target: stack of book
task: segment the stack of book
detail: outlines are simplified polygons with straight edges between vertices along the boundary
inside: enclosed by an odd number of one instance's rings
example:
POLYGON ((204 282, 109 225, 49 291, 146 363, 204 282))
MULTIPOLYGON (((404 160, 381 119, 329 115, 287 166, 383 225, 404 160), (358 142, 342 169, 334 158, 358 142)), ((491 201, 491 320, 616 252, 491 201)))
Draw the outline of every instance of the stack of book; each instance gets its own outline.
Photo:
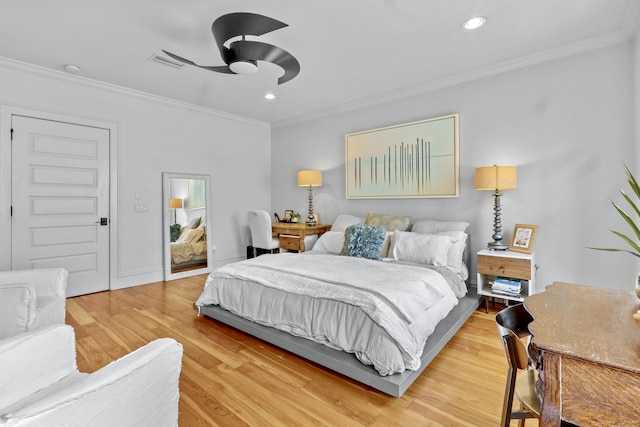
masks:
POLYGON ((512 279, 498 276, 491 285, 491 289, 492 293, 509 296, 515 297, 519 297, 522 289, 521 281, 516 279, 512 279))

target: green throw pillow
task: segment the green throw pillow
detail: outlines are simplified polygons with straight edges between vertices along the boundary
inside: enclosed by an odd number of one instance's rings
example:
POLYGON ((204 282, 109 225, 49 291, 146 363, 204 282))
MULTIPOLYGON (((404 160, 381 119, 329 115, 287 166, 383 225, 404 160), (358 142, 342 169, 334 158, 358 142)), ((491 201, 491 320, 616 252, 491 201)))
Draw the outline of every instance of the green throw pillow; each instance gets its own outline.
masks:
POLYGON ((409 229, 411 217, 409 216, 383 215, 383 214, 368 213, 365 221, 365 225, 376 226, 381 227, 388 231, 393 231, 397 230, 401 231, 405 231, 409 229))

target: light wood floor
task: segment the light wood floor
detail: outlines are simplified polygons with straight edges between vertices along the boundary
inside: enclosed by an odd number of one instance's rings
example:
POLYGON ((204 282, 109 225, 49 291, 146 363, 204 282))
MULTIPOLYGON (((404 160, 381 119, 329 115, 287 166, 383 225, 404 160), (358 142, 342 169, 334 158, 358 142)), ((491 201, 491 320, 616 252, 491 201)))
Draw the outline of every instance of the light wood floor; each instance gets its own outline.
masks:
MULTIPOLYGON (((193 305, 202 290, 206 275, 71 298, 67 299, 67 323, 75 328, 77 338, 78 364, 81 371, 92 372, 158 337, 173 337, 185 347, 180 383, 179 426, 462 426, 495 426, 499 424, 507 365, 494 320, 495 313, 502 307, 496 304, 486 315, 483 308, 476 312, 401 398, 393 398, 345 378, 206 317, 198 317, 193 305)), ((537 420, 527 420, 527 426, 537 426, 537 420)))

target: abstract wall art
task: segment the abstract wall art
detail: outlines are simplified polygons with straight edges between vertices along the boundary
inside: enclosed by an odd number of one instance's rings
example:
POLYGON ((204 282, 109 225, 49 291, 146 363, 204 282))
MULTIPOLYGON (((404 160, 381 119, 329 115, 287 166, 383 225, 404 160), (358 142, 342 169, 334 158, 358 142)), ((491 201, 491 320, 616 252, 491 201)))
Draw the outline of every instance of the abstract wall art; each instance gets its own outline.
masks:
POLYGON ((459 197, 459 119, 457 114, 439 117, 348 134, 345 138, 346 164, 346 199, 396 198, 459 197))

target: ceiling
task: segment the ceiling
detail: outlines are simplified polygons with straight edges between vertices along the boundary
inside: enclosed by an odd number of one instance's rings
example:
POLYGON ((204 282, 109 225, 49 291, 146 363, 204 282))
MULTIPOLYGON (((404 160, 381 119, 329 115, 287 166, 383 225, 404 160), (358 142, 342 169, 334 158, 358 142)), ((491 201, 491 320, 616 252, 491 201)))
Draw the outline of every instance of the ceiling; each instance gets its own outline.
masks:
POLYGON ((81 68, 75 78, 96 80, 269 123, 287 123, 386 100, 515 68, 632 39, 636 33, 640 2, 633 0, 329 0, 316 1, 288 0, 55 0, 5 0, 0 3, 0 57, 36 65, 63 73, 65 63, 81 68), (289 51, 301 63, 301 72, 296 78, 278 87, 276 81, 282 72, 280 67, 260 61, 258 74, 249 75, 220 74, 190 66, 174 68, 154 62, 149 58, 164 49, 203 65, 223 65, 211 33, 211 24, 217 17, 232 12, 251 12, 266 15, 290 25, 258 38, 289 51), (474 32, 462 29, 463 20, 477 15, 486 16, 487 24, 474 32), (275 92, 276 100, 263 99, 266 92, 275 92))

